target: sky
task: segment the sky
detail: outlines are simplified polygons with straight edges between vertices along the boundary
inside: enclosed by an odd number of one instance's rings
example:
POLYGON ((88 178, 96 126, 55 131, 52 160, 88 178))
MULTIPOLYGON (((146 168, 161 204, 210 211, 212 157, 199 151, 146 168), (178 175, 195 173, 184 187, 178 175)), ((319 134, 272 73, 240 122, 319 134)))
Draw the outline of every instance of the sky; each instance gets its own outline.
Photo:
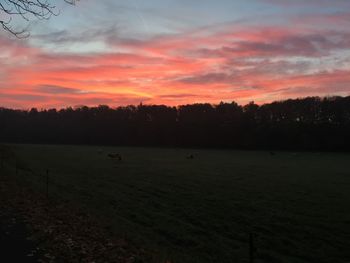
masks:
POLYGON ((140 0, 81 0, 74 6, 66 5, 63 0, 51 1, 55 3, 60 14, 47 21, 32 20, 28 23, 15 17, 12 21, 15 28, 29 27, 30 37, 20 40, 0 29, 0 107, 27 109, 34 107, 42 108, 107 105, 114 107, 132 104, 156 104, 177 105, 208 102, 213 104, 234 101, 243 104, 253 101, 259 104, 291 98, 311 96, 350 96, 350 0, 344 0, 140 0))

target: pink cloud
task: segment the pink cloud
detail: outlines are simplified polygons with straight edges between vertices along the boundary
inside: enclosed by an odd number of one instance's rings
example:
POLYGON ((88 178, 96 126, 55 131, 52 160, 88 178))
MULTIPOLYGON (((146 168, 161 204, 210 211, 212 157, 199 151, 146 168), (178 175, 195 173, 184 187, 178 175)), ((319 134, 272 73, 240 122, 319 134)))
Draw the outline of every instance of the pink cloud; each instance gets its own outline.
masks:
POLYGON ((346 7, 350 6, 350 4, 348 0, 309 0, 305 1, 293 0, 261 0, 264 2, 270 3, 274 5, 291 6, 315 6, 319 7, 320 6, 324 6, 329 7, 329 6, 346 7))
MULTIPOLYGON (((196 102, 216 102, 234 100, 243 103, 253 100, 260 103, 278 99, 308 95, 349 94, 350 72, 346 68, 350 63, 344 62, 342 65, 328 61, 336 61, 339 55, 350 56, 347 52, 350 47, 350 31, 323 29, 316 30, 307 27, 261 26, 239 26, 227 26, 219 31, 211 31, 204 33, 200 31, 168 36, 163 36, 145 40, 116 39, 106 35, 106 43, 116 50, 124 50, 89 54, 57 53, 31 46, 26 42, 0 37, 1 50, 0 55, 5 58, 0 60, 1 69, 0 78, 0 106, 28 108, 33 106, 42 107, 66 107, 64 106, 107 104, 114 106, 142 102, 175 105, 196 102)), ((322 21, 330 19, 329 15, 316 17, 322 21)), ((345 19, 334 15, 333 19, 345 19)))

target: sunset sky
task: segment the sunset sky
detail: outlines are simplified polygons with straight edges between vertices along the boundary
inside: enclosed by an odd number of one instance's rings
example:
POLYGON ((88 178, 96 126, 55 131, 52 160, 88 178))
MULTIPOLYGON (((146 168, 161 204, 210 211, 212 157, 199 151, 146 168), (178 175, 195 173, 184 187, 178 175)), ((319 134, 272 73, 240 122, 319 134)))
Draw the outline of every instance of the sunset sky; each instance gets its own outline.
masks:
MULTIPOLYGON (((83 105, 92 106, 102 104, 116 106, 141 103, 176 105, 201 102, 217 103, 235 101, 242 104, 252 101, 259 103, 305 96, 350 95, 350 0, 144 0, 82 0, 73 8, 62 1, 56 1, 61 14, 47 21, 31 21, 29 27, 31 37, 19 40, 0 29, 0 107, 22 108, 26 109, 31 107, 46 108, 83 105)), ((27 23, 14 19, 14 23, 19 28, 27 23)))

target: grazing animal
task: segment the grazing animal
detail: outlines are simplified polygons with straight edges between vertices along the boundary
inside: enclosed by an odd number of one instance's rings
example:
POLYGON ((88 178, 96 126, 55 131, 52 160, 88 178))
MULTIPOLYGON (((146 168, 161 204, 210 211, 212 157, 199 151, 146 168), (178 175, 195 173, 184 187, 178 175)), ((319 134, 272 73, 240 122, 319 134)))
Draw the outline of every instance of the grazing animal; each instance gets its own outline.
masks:
POLYGON ((120 161, 122 160, 122 156, 120 154, 116 153, 112 153, 108 154, 108 157, 112 159, 114 159, 120 161))
POLYGON ((188 155, 187 154, 186 159, 194 159, 194 155, 192 154, 188 155))
POLYGON ((275 152, 270 151, 270 155, 273 156, 277 155, 276 154, 275 152))

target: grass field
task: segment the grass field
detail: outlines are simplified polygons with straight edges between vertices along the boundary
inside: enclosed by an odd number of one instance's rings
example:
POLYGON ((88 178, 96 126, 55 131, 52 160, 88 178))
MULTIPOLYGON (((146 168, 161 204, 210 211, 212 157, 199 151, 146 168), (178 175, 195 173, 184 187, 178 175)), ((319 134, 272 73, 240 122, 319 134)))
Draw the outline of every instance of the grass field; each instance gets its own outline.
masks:
MULTIPOLYGON (((50 195, 77 203, 104 219, 102 224, 107 225, 117 234, 124 235, 145 247, 155 249, 161 258, 177 262, 248 262, 248 241, 249 233, 254 233, 258 262, 302 262, 333 263, 350 261, 350 171, 349 167, 350 155, 331 153, 301 153, 279 152, 271 156, 269 152, 140 148, 123 148, 67 146, 11 145, 13 151, 17 157, 20 169, 18 176, 22 181, 44 192, 45 186, 43 178, 35 175, 43 174, 49 168, 50 182, 50 195), (123 161, 112 160, 107 157, 107 153, 120 153, 123 161), (191 160, 185 157, 189 154, 194 154, 195 158, 191 160)), ((8 159, 5 164, 9 174, 15 176, 13 159, 8 159)))

